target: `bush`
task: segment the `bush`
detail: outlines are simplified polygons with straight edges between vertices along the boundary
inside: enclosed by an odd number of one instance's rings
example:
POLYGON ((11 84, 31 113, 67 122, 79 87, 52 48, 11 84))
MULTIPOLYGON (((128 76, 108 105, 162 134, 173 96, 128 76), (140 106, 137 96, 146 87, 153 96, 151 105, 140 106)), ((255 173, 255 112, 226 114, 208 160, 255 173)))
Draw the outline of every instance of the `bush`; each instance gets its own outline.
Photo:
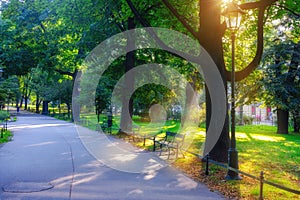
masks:
POLYGON ((6 111, 0 111, 0 121, 4 121, 6 119, 10 117, 10 114, 6 111))
POLYGON ((244 124, 250 125, 253 124, 254 118, 250 116, 245 116, 244 114, 243 119, 244 124))
MULTIPOLYGON (((254 118, 250 116, 244 115, 243 116, 243 125, 249 125, 253 124, 254 118)), ((239 115, 236 115, 236 124, 240 125, 241 124, 241 120, 239 115)))

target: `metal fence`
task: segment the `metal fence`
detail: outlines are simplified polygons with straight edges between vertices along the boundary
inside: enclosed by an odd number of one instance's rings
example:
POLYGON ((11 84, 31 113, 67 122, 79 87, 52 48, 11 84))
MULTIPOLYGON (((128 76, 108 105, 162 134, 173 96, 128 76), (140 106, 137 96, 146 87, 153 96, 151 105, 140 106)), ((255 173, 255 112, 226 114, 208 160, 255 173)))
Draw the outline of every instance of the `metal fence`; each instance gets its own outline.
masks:
POLYGON ((260 176, 256 176, 242 171, 238 169, 230 167, 228 164, 221 163, 211 159, 207 156, 204 157, 198 154, 185 150, 185 152, 189 153, 201 159, 203 159, 206 161, 205 174, 208 175, 209 175, 209 163, 211 163, 224 168, 228 170, 230 170, 256 180, 260 182, 260 192, 259 199, 262 200, 263 198, 263 188, 264 184, 266 184, 277 188, 285 191, 299 195, 300 195, 300 191, 277 184, 267 180, 264 177, 264 172, 262 171, 260 172, 260 176))

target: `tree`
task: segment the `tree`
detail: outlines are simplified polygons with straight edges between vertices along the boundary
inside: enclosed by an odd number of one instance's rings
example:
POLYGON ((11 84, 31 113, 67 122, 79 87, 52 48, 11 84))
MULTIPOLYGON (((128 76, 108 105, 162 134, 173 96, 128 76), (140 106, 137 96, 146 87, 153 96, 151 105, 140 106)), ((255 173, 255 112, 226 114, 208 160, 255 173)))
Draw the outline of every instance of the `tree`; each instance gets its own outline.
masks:
MULTIPOLYGON (((0 50, 0 61, 5 67, 5 74, 15 74, 26 78, 31 68, 39 67, 50 74, 59 73, 65 76, 70 76, 74 81, 77 74, 77 70, 83 57, 84 57, 82 47, 79 43, 84 34, 84 31, 88 29, 93 20, 100 18, 92 12, 99 13, 97 9, 102 2, 94 3, 87 0, 82 0, 74 2, 58 1, 50 1, 45 0, 39 1, 16 1, 1 1, 1 18, 0 22, 1 30, 0 50)), ((26 79, 22 78, 25 80, 22 89, 25 101, 25 109, 27 109, 27 100, 31 94, 26 79)))
MULTIPOLYGON (((222 38, 225 32, 225 24, 221 22, 221 5, 219 2, 206 0, 196 1, 192 4, 184 1, 185 5, 196 5, 190 8, 194 12, 192 16, 184 9, 188 8, 182 4, 176 4, 173 2, 166 0, 162 0, 164 4, 173 15, 177 18, 193 37, 195 37, 199 42, 209 53, 215 62, 223 79, 225 88, 227 88, 227 83, 230 79, 230 72, 226 69, 223 55, 222 38), (187 19, 191 19, 191 22, 187 19)), ((245 3, 239 6, 243 9, 246 10, 258 9, 257 26, 257 48, 255 56, 250 64, 242 70, 236 73, 236 77, 237 81, 241 80, 248 76, 258 65, 262 56, 263 46, 263 35, 264 15, 266 8, 276 1, 274 0, 264 0, 257 2, 245 3)), ((229 147, 229 131, 228 118, 227 116, 221 136, 214 148, 210 153, 210 155, 213 159, 226 162, 227 160, 227 150, 229 147)), ((147 26, 151 25, 143 18, 135 7, 133 2, 130 0, 126 0, 127 4, 143 26, 147 26)), ((210 112, 211 106, 209 96, 207 91, 206 110, 207 108, 207 118, 206 122, 208 128, 210 120, 210 112)))
POLYGON ((21 95, 20 107, 22 107, 23 105, 23 101, 25 105, 24 105, 24 109, 27 110, 28 105, 28 101, 30 97, 31 93, 31 89, 30 89, 29 85, 31 78, 32 77, 29 74, 21 76, 19 78, 20 85, 21 95))
MULTIPOLYGON (((263 60, 263 64, 265 75, 262 80, 266 90, 265 97, 267 103, 277 108, 277 118, 278 124, 277 133, 288 133, 289 112, 290 113, 294 122, 294 130, 295 132, 299 131, 299 68, 298 70, 299 62, 300 47, 299 42, 299 35, 300 31, 299 26, 300 8, 292 1, 287 1, 285 5, 278 3, 279 9, 276 16, 270 17, 268 25, 271 30, 266 40, 267 48, 263 60)), ((271 13, 274 10, 270 10, 271 13)))
POLYGON ((56 95, 51 99, 49 99, 53 102, 57 101, 59 102, 58 107, 59 105, 59 114, 60 112, 60 105, 64 103, 67 105, 68 118, 71 119, 71 114, 72 98, 73 84, 73 80, 67 79, 58 79, 56 83, 56 81, 54 82, 54 86, 52 90, 56 91, 56 95))
POLYGON ((48 103, 52 100, 57 96, 56 83, 55 79, 54 81, 53 79, 53 75, 51 78, 49 75, 46 71, 44 71, 39 68, 33 68, 31 71, 31 79, 29 87, 30 85, 31 90, 35 93, 36 97, 36 113, 40 112, 39 108, 41 103, 43 102, 43 108, 42 113, 44 114, 48 114, 48 103))
POLYGON ((9 77, 3 81, 1 81, 0 86, 1 95, 0 96, 0 105, 2 105, 2 107, 5 103, 9 104, 13 99, 18 105, 18 103, 20 96, 19 82, 17 77, 15 76, 11 76, 9 77))
MULTIPOLYGON (((217 65, 222 76, 225 88, 227 88, 227 83, 230 79, 230 74, 229 69, 225 67, 223 48, 223 41, 228 41, 228 34, 225 30, 225 23, 221 22, 221 17, 222 5, 218 2, 205 0, 199 1, 186 1, 178 3, 174 1, 162 0, 164 6, 157 2, 149 1, 145 4, 136 1, 127 0, 115 2, 114 6, 104 6, 106 11, 108 7, 111 11, 104 12, 107 22, 120 22, 115 24, 120 30, 125 31, 123 22, 130 17, 134 17, 140 24, 137 24, 145 27, 152 26, 173 27, 172 28, 188 34, 194 37, 209 53, 217 65), (225 40, 222 40, 223 36, 225 36, 225 40), (112 8, 120 8, 119 10, 112 8), (143 13, 143 18, 140 13, 143 13), (171 12, 174 16, 170 15, 171 12)), ((248 63, 243 63, 247 67, 241 67, 240 71, 236 72, 237 81, 244 79, 257 67, 261 59, 263 50, 263 34, 264 24, 266 20, 266 9, 271 10, 270 6, 276 2, 276 0, 262 0, 260 1, 241 4, 240 6, 243 10, 248 11, 250 25, 252 28, 251 36, 255 36, 253 42, 256 53, 251 56, 248 63), (252 33, 256 30, 256 34, 252 33)), ((212 158, 221 161, 227 161, 227 152, 229 141, 228 118, 227 118, 220 138, 217 144, 211 153, 212 158)), ((267 13, 270 15, 279 17, 278 13, 290 6, 291 1, 286 1, 276 5, 275 14, 267 13)), ((207 95, 207 126, 209 125, 210 117, 210 104, 209 95, 207 95)))
MULTIPOLYGON (((207 50, 217 65, 226 89, 227 83, 230 79, 230 68, 224 67, 231 62, 224 50, 228 49, 228 34, 226 30, 225 23, 221 21, 222 4, 218 1, 204 0, 186 0, 179 2, 172 0, 162 0, 163 3, 152 0, 146 2, 134 0, 108 1, 101 0, 97 1, 79 0, 70 2, 57 0, 51 1, 44 0, 38 1, 18 1, 14 0, 2 2, 1 8, 1 35, 0 60, 8 74, 15 74, 25 77, 32 67, 38 67, 50 74, 59 73, 66 79, 75 80, 80 65, 83 59, 95 46, 108 37, 122 31, 129 30, 125 23, 131 18, 137 27, 157 26, 171 28, 193 37, 207 50)), ((247 28, 242 27, 241 32, 249 31, 247 36, 242 36, 238 43, 246 37, 252 37, 252 43, 246 45, 244 49, 251 47, 249 52, 256 52, 243 55, 248 62, 238 62, 244 58, 237 56, 237 62, 242 65, 236 75, 238 81, 247 77, 258 65, 261 59, 263 48, 263 36, 264 24, 269 19, 280 19, 288 12, 298 12, 298 5, 292 0, 281 1, 271 0, 263 0, 254 2, 243 3, 239 6, 247 12, 247 28)), ((216 146, 210 154, 213 159, 221 161, 227 161, 227 153, 229 137, 228 117, 227 116, 221 136, 216 146)), ((200 85, 196 74, 187 65, 183 65, 182 71, 187 74, 193 86, 200 85)), ((211 105, 208 92, 206 98, 207 127, 209 126, 211 105)), ((24 88, 25 99, 31 93, 23 82, 24 88)), ((164 55, 158 55, 155 59, 165 60, 171 57, 164 55)), ((135 65, 145 58, 138 57, 138 53, 134 53, 136 57, 135 65)), ((299 29, 295 29, 294 33, 299 33, 299 29)), ((270 28, 265 26, 266 30, 270 32, 270 28)), ((177 58, 172 58, 175 64, 177 58)))
POLYGON ((264 70, 266 75, 264 76, 263 83, 266 89, 265 98, 268 104, 273 106, 277 108, 278 128, 276 133, 287 134, 288 132, 288 126, 289 112, 291 112, 294 120, 294 128, 295 132, 299 131, 299 126, 298 122, 299 112, 300 99, 299 98, 300 94, 299 77, 300 73, 298 69, 300 58, 300 41, 296 44, 290 41, 281 42, 277 41, 267 52, 264 62, 267 66, 264 70))

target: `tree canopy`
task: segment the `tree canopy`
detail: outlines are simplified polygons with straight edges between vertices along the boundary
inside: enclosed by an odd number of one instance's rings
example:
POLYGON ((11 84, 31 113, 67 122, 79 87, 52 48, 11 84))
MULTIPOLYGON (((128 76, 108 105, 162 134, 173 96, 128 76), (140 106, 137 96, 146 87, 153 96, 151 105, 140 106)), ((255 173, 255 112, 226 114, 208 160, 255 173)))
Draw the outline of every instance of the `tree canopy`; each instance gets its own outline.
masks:
MULTIPOLYGON (((0 28, 1 35, 0 42, 0 65, 4 72, 4 78, 12 77, 20 89, 14 90, 14 98, 26 99, 34 96, 38 107, 41 100, 65 103, 71 108, 72 89, 75 78, 86 56, 99 44, 106 39, 116 34, 130 29, 128 23, 131 18, 135 27, 162 27, 178 31, 191 37, 206 49, 216 64, 221 75, 226 89, 230 76, 231 57, 230 48, 230 32, 226 27, 221 15, 225 7, 225 1, 196 0, 184 0, 179 2, 174 0, 148 1, 132 0, 108 1, 100 0, 52 1, 42 0, 38 1, 30 0, 21 1, 17 0, 1 1, 0 28)), ((299 16, 300 10, 298 1, 286 0, 262 0, 258 1, 241 1, 240 8, 246 12, 237 35, 236 48, 236 64, 237 68, 236 77, 239 82, 237 87, 238 101, 241 104, 264 100, 266 104, 286 109, 294 112, 294 116, 299 115, 299 57, 297 47, 299 43, 299 16)), ((155 49, 142 49, 134 52, 134 58, 133 67, 148 63, 158 63, 170 66, 184 75, 194 88, 200 92, 204 86, 204 80, 192 66, 177 55, 155 49)), ((111 93, 117 80, 126 72, 126 55, 115 61, 106 71, 99 81, 95 103, 97 112, 101 112, 110 107, 111 93)), ((170 100, 174 93, 161 86, 151 84, 139 89, 132 95, 133 106, 136 111, 143 110, 155 103, 165 101, 172 105, 177 103, 170 100)), ((221 161, 227 161, 227 150, 229 146, 229 120, 227 116, 222 133, 215 149, 211 152, 212 158, 221 161)), ((209 127, 211 107, 209 93, 214 91, 206 91, 206 101, 207 127, 209 127)), ((8 98, 1 85, 1 100, 8 98)))

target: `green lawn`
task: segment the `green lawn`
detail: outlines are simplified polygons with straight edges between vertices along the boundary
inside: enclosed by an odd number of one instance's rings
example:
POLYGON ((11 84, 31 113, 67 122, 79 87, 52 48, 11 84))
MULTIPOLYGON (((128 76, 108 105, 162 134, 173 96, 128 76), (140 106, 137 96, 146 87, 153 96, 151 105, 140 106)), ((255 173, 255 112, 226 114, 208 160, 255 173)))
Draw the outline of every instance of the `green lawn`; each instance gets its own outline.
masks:
MULTIPOLYGON (((239 165, 241 170, 254 175, 259 176, 260 171, 264 171, 265 175, 265 179, 275 183, 281 184, 287 187, 300 190, 300 134, 293 133, 286 135, 281 134, 276 134, 276 127, 272 126, 256 125, 251 126, 245 126, 237 127, 237 146, 239 153, 239 165)), ((278 189, 271 186, 265 185, 264 190, 266 194, 265 199, 299 199, 300 197, 290 193, 278 189)), ((240 184, 240 191, 248 196, 256 196, 259 192, 259 184, 250 185, 246 184, 240 184)))
MULTIPOLYGON (((236 131, 237 145, 237 149, 239 153, 239 170, 246 172, 259 177, 261 171, 264 171, 264 176, 266 180, 300 191, 300 133, 293 133, 286 135, 280 134, 276 134, 276 127, 263 125, 249 125, 247 126, 237 126, 236 131)), ((239 192, 241 199, 258 199, 259 191, 259 182, 255 181, 252 179, 244 177, 242 181, 230 181, 225 184, 227 184, 239 192)), ((265 184, 264 187, 264 199, 300 199, 300 196, 276 188, 265 184)), ((205 136, 199 132, 190 148, 190 150, 194 151, 201 146, 205 136)), ((181 160, 181 162, 190 162, 186 159, 194 160, 192 155, 186 156, 185 160, 181 160)), ((226 172, 223 168, 213 167, 215 169, 222 170, 226 172)), ((214 173, 211 173, 211 177, 215 178, 214 173)), ((204 129, 200 129, 200 131, 204 131, 204 129)))
MULTIPOLYGON (((1 131, 1 130, 3 126, 2 124, 6 123, 5 122, 5 120, 9 119, 10 114, 6 111, 4 110, 0 110, 0 131, 1 131)), ((9 141, 11 136, 12 136, 11 132, 8 130, 3 132, 2 131, 2 135, 1 134, 1 132, 0 132, 0 143, 8 142, 9 141), (1 136, 3 136, 2 138, 1 136)), ((15 122, 15 117, 14 120, 15 122)))
POLYGON ((6 131, 4 131, 3 134, 3 138, 1 138, 1 133, 0 136, 0 144, 3 143, 10 141, 10 139, 12 135, 12 133, 8 130, 6 131))

